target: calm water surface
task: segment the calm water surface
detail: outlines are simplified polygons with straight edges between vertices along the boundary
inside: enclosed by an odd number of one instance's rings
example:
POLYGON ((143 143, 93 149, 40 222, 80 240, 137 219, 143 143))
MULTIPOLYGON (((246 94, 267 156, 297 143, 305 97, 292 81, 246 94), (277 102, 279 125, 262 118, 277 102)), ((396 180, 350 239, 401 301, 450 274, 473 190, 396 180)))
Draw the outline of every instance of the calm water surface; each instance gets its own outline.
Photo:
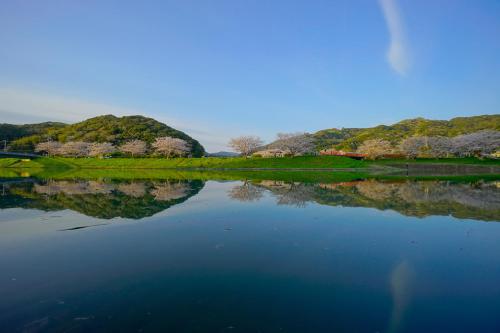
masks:
POLYGON ((1 332, 382 332, 500 332, 500 183, 490 181, 460 182, 438 181, 356 181, 340 183, 310 183, 267 181, 169 180, 73 180, 3 181, 0 190, 0 325, 1 332))

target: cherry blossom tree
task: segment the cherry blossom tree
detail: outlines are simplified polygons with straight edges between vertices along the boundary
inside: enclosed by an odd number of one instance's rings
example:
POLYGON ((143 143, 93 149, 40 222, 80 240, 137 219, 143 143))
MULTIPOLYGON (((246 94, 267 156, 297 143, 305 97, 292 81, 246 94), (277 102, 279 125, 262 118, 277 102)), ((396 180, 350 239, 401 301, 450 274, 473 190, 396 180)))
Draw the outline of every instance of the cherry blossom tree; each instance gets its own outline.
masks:
POLYGON ((90 146, 90 144, 86 142, 76 141, 78 142, 68 142, 62 145, 58 151, 58 153, 64 156, 80 157, 87 156, 89 152, 90 146))
POLYGON ((379 139, 373 139, 371 140, 366 140, 358 147, 357 152, 362 154, 366 154, 367 158, 371 159, 375 159, 380 157, 385 154, 389 154, 393 152, 393 148, 390 142, 385 140, 379 139))
POLYGON ((46 141, 48 142, 44 142, 38 143, 35 147, 35 152, 43 152, 50 156, 53 155, 57 155, 62 145, 60 142, 54 141, 46 141))
POLYGON ((426 139, 425 137, 418 136, 414 136, 405 139, 399 144, 398 149, 400 152, 407 156, 407 158, 414 158, 421 154, 424 148, 427 144, 426 139))
POLYGON ((112 154, 117 150, 115 146, 112 143, 106 142, 102 143, 94 143, 90 146, 88 155, 94 157, 103 157, 112 154))
POLYGON ((120 146, 119 149, 122 153, 129 154, 133 157, 145 155, 147 152, 147 143, 141 140, 133 140, 128 142, 127 142, 120 146))
POLYGON ((454 153, 460 156, 478 156, 490 154, 496 152, 500 147, 500 131, 489 130, 481 131, 469 134, 461 135, 453 138, 453 149, 454 153))
POLYGON ((187 141, 178 138, 168 137, 161 137, 156 139, 152 146, 158 154, 164 155, 168 157, 179 156, 185 156, 190 153, 191 147, 187 141))
POLYGON ((311 153, 315 150, 314 138, 309 134, 305 133, 277 133, 277 140, 270 145, 271 148, 276 148, 289 153, 294 156, 297 155, 301 155, 311 153))
POLYGON ((418 156, 429 157, 435 157, 439 158, 448 157, 453 154, 453 140, 447 137, 437 136, 433 137, 419 136, 413 136, 415 137, 410 137, 403 140, 398 147, 399 151, 406 155, 409 158, 414 158, 418 156))
POLYGON ((441 158, 448 157, 453 154, 453 140, 447 137, 439 136, 429 137, 427 142, 428 148, 428 154, 433 157, 441 158))
POLYGON ((242 136, 231 139, 228 144, 229 147, 238 152, 244 156, 248 156, 258 148, 263 145, 263 141, 259 137, 253 136, 242 136))

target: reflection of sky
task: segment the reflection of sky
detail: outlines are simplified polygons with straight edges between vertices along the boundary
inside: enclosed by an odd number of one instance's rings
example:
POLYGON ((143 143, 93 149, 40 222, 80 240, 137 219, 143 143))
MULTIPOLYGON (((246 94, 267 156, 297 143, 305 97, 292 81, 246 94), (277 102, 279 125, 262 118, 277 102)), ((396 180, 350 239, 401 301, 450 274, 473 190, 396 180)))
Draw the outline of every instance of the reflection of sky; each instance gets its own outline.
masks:
POLYGON ((58 230, 80 226, 89 226, 103 223, 100 220, 67 210, 52 212, 47 212, 15 208, 13 209, 0 210, 0 226, 1 230, 0 235, 0 242, 9 242, 20 239, 26 239, 33 238, 52 233, 58 230))

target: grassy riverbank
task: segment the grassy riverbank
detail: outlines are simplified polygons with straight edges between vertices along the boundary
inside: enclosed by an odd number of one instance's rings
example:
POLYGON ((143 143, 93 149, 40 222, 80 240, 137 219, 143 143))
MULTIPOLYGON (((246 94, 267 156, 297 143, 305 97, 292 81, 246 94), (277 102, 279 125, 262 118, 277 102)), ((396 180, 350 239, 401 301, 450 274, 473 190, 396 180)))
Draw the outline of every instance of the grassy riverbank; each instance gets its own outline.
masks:
POLYGON ((88 158, 38 158, 29 161, 15 158, 6 158, 0 159, 0 167, 21 168, 72 168, 95 169, 189 169, 197 168, 210 169, 327 169, 364 168, 368 166, 369 162, 354 160, 346 157, 324 156, 303 156, 305 157, 283 158, 243 158, 239 157, 233 158, 175 158, 171 159, 161 158, 112 158, 108 159, 88 158))
POLYGON ((408 163, 415 166, 420 165, 437 163, 445 165, 500 166, 498 161, 472 159, 432 160, 421 159, 409 161, 404 160, 360 161, 342 157, 321 156, 319 157, 302 157, 269 159, 255 158, 251 159, 239 158, 196 158, 186 159, 138 158, 137 159, 127 158, 100 159, 88 158, 39 158, 31 160, 26 160, 15 158, 0 158, 0 178, 34 177, 52 179, 70 179, 74 178, 91 179, 105 178, 136 179, 153 179, 186 178, 232 180, 241 179, 264 180, 268 179, 290 181, 321 182, 338 182, 369 178, 386 179, 428 179, 473 180, 477 178, 495 180, 500 179, 500 174, 479 172, 475 174, 470 172, 466 173, 454 172, 431 175, 413 175, 405 173, 405 166, 401 166, 399 173, 389 167, 408 163))
POLYGON ((236 170, 243 169, 266 170, 290 170, 353 169, 363 169, 375 167, 402 166, 409 164, 432 164, 475 165, 500 166, 500 160, 482 160, 475 158, 433 159, 397 160, 383 160, 371 161, 355 160, 347 157, 329 156, 300 156, 302 157, 272 158, 176 158, 171 159, 161 158, 111 158, 107 159, 89 158, 49 158, 45 157, 33 159, 5 158, 0 158, 0 168, 7 168, 30 169, 36 168, 53 169, 122 169, 126 170, 143 169, 229 169, 236 170))
POLYGON ((306 171, 280 170, 208 170, 150 169, 71 169, 33 168, 29 169, 7 168, 0 168, 0 179, 19 179, 28 177, 40 179, 66 180, 77 179, 102 179, 141 180, 191 179, 212 180, 249 180, 253 181, 270 180, 292 182, 334 183, 347 182, 370 179, 397 181, 418 180, 477 181, 488 181, 500 180, 500 175, 491 174, 475 175, 408 176, 385 174, 376 174, 360 169, 354 172, 340 171, 329 172, 312 170, 306 171))
POLYGON ((369 162, 381 165, 385 165, 410 164, 442 164, 465 165, 483 165, 500 166, 500 159, 481 159, 473 157, 467 157, 463 158, 420 158, 408 160, 404 159, 385 159, 369 162))

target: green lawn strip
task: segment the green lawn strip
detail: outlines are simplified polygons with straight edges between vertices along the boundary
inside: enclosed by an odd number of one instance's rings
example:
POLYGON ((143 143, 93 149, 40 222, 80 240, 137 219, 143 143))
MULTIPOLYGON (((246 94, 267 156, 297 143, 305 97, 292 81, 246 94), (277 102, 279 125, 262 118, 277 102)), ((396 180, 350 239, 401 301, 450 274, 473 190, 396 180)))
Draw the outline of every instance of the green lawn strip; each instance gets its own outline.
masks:
POLYGON ((28 175, 26 174, 21 175, 21 173, 19 169, 11 168, 0 168, 0 179, 6 178, 4 179, 17 178, 22 177, 28 175))
POLYGON ((27 160, 16 158, 0 158, 0 168, 12 167, 19 168, 46 168, 69 169, 77 168, 92 169, 208 169, 269 169, 352 169, 375 168, 385 169, 403 167, 407 164, 439 164, 500 166, 500 160, 482 160, 475 158, 435 159, 393 160, 362 161, 338 156, 303 156, 301 157, 269 158, 175 158, 171 159, 163 158, 112 158, 108 159, 88 158, 49 158, 45 157, 27 160))
POLYGON ((227 180, 275 180, 286 181, 309 182, 338 182, 369 178, 370 174, 365 173, 333 172, 321 172, 307 171, 303 172, 295 171, 193 171, 169 169, 167 170, 156 169, 144 170, 133 169, 129 170, 103 169, 75 169, 61 172, 56 172, 49 170, 34 173, 29 175, 37 178, 46 179, 129 179, 178 179, 227 180))
POLYGON ((47 158, 43 157, 41 158, 32 158, 34 159, 26 158, 22 159, 18 158, 0 158, 0 168, 17 168, 21 169, 40 168, 68 169, 77 167, 69 162, 62 159, 56 158, 47 158))
POLYGON ((27 169, 4 168, 0 170, 0 178, 33 177, 43 179, 123 179, 131 180, 136 179, 190 179, 213 180, 248 180, 252 181, 271 180, 293 182, 308 182, 331 183, 345 182, 357 180, 370 179, 386 180, 391 181, 426 180, 473 181, 486 180, 491 181, 500 180, 500 175, 436 176, 412 176, 376 174, 365 172, 321 171, 289 171, 249 170, 245 171, 227 170, 222 171, 212 170, 190 170, 168 169, 86 169, 82 168, 68 169, 39 169, 35 168, 27 169))
POLYGON ((278 169, 316 169, 355 168, 362 168, 369 165, 367 162, 354 160, 349 158, 330 156, 303 156, 305 157, 281 158, 175 158, 171 159, 161 158, 112 158, 108 159, 86 158, 60 158, 50 159, 58 162, 81 168, 101 168, 136 169, 177 168, 196 168, 229 169, 255 168, 278 169))
POLYGON ((20 161, 19 160, 18 158, 0 158, 0 168, 5 168, 9 167, 14 164, 20 161))
POLYGON ((430 176, 414 176, 392 175, 377 175, 375 178, 379 180, 431 180, 451 181, 464 182, 473 182, 482 180, 487 181, 500 181, 500 174, 480 174, 476 175, 452 175, 430 176))
POLYGON ((485 165, 496 165, 500 166, 500 159, 482 159, 471 157, 465 158, 443 158, 439 159, 433 158, 427 158, 405 159, 384 159, 368 162, 375 165, 400 164, 456 164, 462 164, 485 165))
POLYGON ((8 166, 8 168, 27 169, 35 168, 42 169, 46 167, 45 164, 38 162, 40 161, 35 160, 25 159, 26 160, 20 159, 8 166))

